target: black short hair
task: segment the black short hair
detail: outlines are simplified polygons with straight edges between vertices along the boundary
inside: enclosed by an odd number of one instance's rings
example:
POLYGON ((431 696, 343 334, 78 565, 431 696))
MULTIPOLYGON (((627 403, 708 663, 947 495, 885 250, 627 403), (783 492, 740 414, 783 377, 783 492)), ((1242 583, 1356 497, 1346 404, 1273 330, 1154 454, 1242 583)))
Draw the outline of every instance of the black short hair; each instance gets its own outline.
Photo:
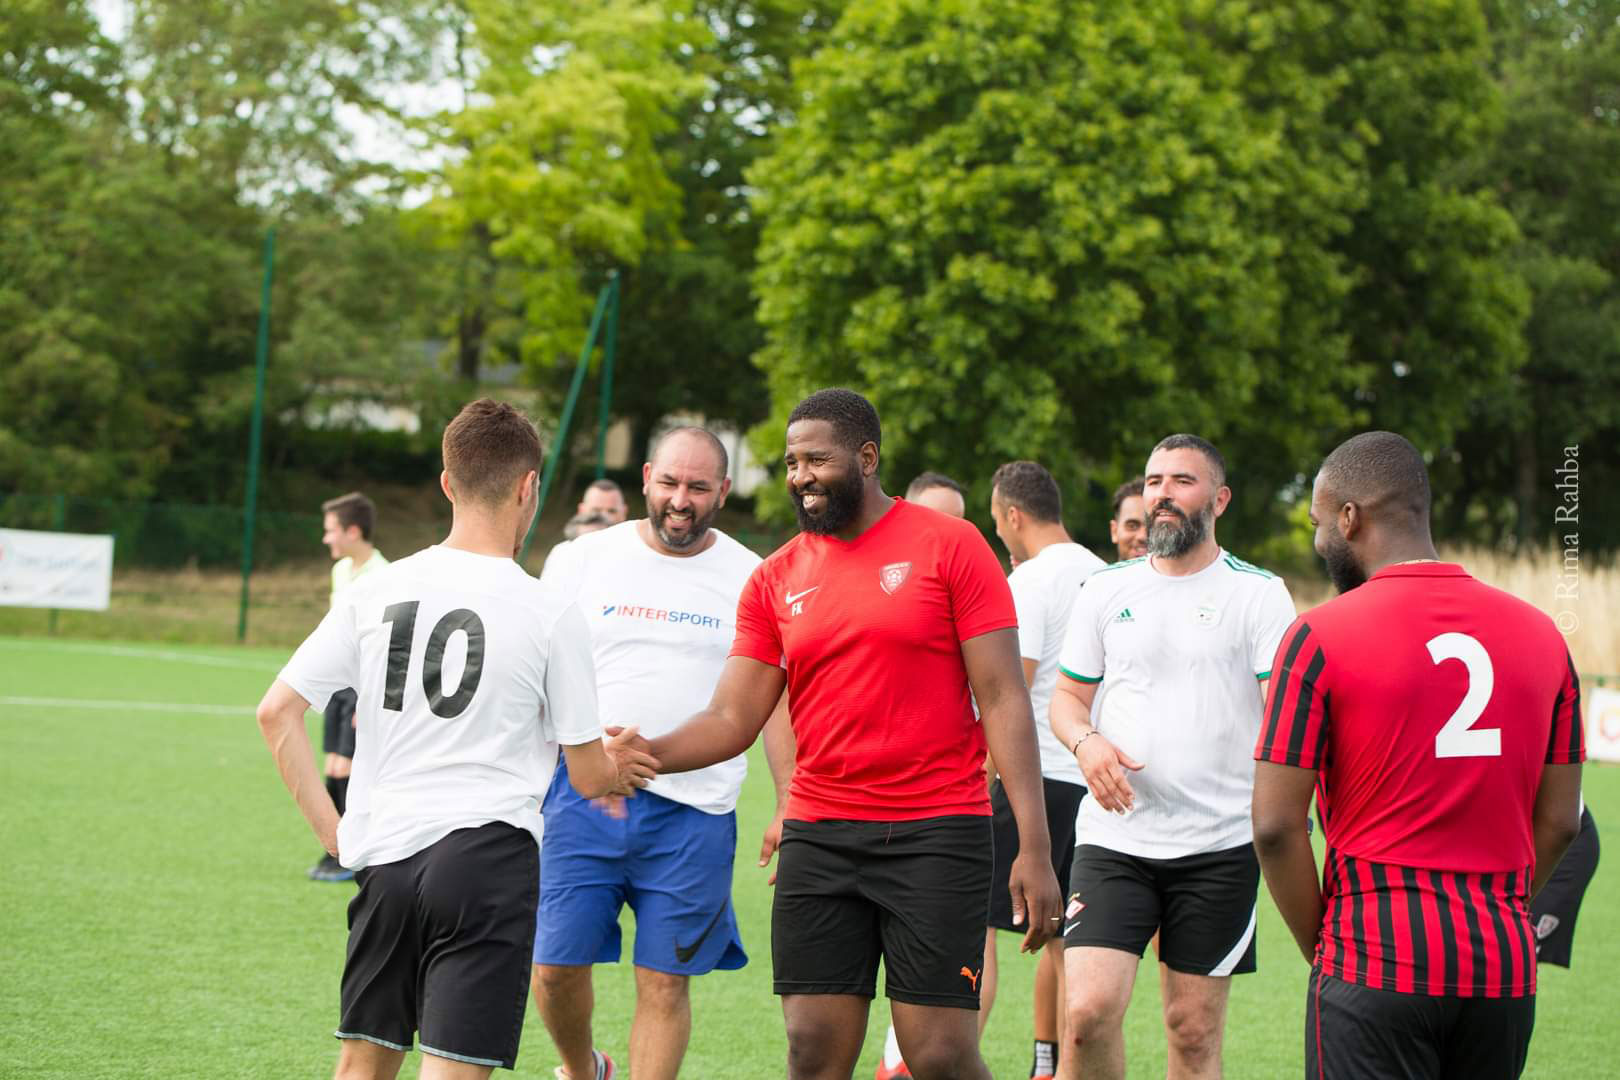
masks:
POLYGON ((375 520, 375 505, 367 496, 358 492, 352 492, 323 502, 321 507, 323 514, 331 513, 336 516, 341 530, 357 525, 363 539, 370 542, 375 520))
POLYGON ((649 463, 655 460, 666 441, 675 436, 688 435, 705 439, 718 456, 720 467, 720 476, 723 480, 729 473, 729 457, 726 447, 720 438, 708 429, 693 425, 682 425, 670 429, 658 437, 649 454, 649 463))
POLYGON ((1211 465, 1215 485, 1219 487, 1226 483, 1226 465, 1223 455, 1212 443, 1196 435, 1184 433, 1178 433, 1163 438, 1154 447, 1150 454, 1163 450, 1192 449, 1199 451, 1211 465))
POLYGON ((924 471, 912 480, 906 490, 905 497, 908 501, 913 500, 922 493, 935 488, 946 488, 966 497, 960 484, 944 474, 933 471, 924 471))
POLYGON ((1054 523, 1061 521, 1062 509, 1060 488, 1050 472, 1040 464, 1032 461, 1012 461, 1000 465, 992 476, 992 493, 1005 504, 1015 506, 1036 521, 1054 523))
POLYGON ((1420 451, 1407 439, 1394 432, 1372 431, 1353 436, 1330 453, 1319 468, 1323 484, 1338 502, 1354 502, 1369 514, 1393 511, 1427 523, 1430 511, 1431 493, 1426 464, 1420 451))
POLYGON ((1127 498, 1144 496, 1145 482, 1143 476, 1136 476, 1120 485, 1115 491, 1112 498, 1112 520, 1118 521, 1123 503, 1127 498))
POLYGON ((802 400, 792 411, 788 419, 788 426, 803 420, 823 420, 830 423, 840 444, 855 451, 869 441, 881 450, 881 428, 877 412, 870 402, 860 394, 844 388, 829 388, 817 391, 802 400))

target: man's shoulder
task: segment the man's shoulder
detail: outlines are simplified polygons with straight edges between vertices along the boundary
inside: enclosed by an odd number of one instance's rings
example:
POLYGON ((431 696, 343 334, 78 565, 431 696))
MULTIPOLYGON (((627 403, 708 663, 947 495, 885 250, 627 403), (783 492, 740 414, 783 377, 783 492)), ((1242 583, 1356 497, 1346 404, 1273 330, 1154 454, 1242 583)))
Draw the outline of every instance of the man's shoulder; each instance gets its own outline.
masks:
MULTIPOLYGON (((1281 581, 1280 576, 1265 568, 1245 560, 1228 551, 1222 550, 1219 560, 1222 565, 1233 574, 1244 575, 1264 581, 1281 581)), ((1245 580, 1239 576, 1240 581, 1245 580)))
POLYGON ((714 552, 721 559, 742 566, 750 573, 764 561, 757 553, 728 534, 717 528, 711 528, 710 533, 715 536, 714 552))

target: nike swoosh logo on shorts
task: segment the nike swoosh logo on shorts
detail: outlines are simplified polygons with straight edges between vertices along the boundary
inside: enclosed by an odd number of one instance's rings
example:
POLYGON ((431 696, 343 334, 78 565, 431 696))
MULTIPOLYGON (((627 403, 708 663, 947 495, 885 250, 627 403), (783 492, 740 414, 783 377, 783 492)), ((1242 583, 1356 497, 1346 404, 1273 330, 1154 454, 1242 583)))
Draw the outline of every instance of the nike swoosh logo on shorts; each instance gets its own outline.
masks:
POLYGON ((1063 929, 1062 936, 1066 937, 1072 931, 1079 926, 1079 921, 1067 924, 1063 929))
POLYGON ((797 594, 791 592, 787 592, 785 598, 785 602, 790 605, 800 599, 812 592, 817 590, 820 586, 814 586, 797 594))
POLYGON ((674 944, 676 958, 681 963, 687 963, 691 961, 726 911, 726 905, 723 904, 697 939, 690 946, 682 946, 677 940, 674 944))

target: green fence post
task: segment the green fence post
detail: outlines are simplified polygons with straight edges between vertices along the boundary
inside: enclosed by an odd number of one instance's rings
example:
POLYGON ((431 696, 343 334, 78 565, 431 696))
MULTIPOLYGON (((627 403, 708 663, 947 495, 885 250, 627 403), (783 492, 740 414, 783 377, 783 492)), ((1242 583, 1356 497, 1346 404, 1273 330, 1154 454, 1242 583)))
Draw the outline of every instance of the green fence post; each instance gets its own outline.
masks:
POLYGON ((611 291, 603 346, 604 356, 600 391, 596 479, 605 478, 605 448, 610 418, 617 331, 620 305, 620 283, 618 271, 610 271, 608 287, 611 291))
POLYGON ((255 528, 257 484, 260 462, 265 384, 269 335, 275 228, 271 226, 266 232, 260 316, 256 349, 255 395, 252 414, 244 512, 242 579, 237 636, 239 644, 245 641, 249 600, 249 584, 253 560, 253 539, 255 528))
POLYGON ((584 381, 589 359, 609 301, 611 283, 600 290, 593 313, 586 340, 580 354, 550 451, 543 465, 535 517, 530 526, 518 556, 520 565, 526 558, 541 512, 545 506, 570 426, 574 410, 584 381))
MULTIPOLYGON (((59 532, 65 531, 66 508, 66 496, 58 493, 54 498, 53 530, 59 532)), ((52 607, 49 612, 48 627, 48 633, 53 636, 57 633, 58 625, 59 609, 52 607)))

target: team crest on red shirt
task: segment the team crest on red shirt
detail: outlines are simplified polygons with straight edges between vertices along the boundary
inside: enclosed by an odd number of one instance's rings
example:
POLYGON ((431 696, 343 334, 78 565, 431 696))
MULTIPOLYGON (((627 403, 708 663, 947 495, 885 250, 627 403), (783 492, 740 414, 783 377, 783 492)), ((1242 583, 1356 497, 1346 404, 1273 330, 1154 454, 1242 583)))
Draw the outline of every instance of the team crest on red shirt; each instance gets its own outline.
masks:
POLYGON ((911 562, 899 562, 883 566, 880 573, 880 585, 886 593, 892 595, 901 587, 908 577, 911 566, 911 562))

